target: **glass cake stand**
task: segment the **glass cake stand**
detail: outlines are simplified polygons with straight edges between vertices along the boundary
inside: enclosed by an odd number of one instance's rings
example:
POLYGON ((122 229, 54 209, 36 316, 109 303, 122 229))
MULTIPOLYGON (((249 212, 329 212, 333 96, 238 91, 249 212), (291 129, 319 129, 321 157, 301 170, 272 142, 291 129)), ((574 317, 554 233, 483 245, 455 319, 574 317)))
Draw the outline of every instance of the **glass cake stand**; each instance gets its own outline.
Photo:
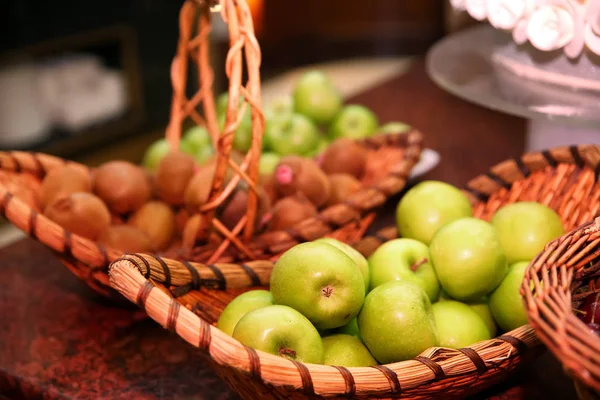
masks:
POLYGON ((431 48, 427 56, 427 71, 434 82, 447 91, 463 99, 497 111, 526 118, 529 122, 526 143, 527 151, 534 151, 559 146, 591 143, 600 145, 600 92, 580 91, 531 81, 521 78, 494 64, 491 56, 496 44, 494 28, 486 24, 482 24, 449 36, 443 39, 431 48))

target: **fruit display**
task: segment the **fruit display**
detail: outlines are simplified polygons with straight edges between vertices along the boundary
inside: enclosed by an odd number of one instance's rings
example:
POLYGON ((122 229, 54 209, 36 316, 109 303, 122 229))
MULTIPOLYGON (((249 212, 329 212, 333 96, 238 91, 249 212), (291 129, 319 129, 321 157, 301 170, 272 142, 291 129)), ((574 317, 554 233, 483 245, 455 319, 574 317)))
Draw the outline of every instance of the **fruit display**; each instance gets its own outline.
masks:
MULTIPOLYGON (((435 181, 425 181, 411 188, 398 204, 397 221, 399 231, 409 232, 409 236, 391 240, 380 246, 367 258, 349 245, 328 237, 297 245, 285 252, 275 263, 270 278, 270 290, 252 290, 237 297, 225 309, 216 326, 245 345, 294 360, 308 360, 306 345, 312 343, 311 362, 350 367, 392 363, 412 359, 431 347, 463 348, 527 324, 527 318, 519 290, 529 260, 522 255, 534 255, 541 251, 546 242, 560 236, 564 230, 559 218, 553 210, 539 203, 517 202, 499 208, 489 222, 475 218, 465 193, 450 185, 435 181), (520 247, 505 239, 513 237, 527 238, 520 247), (232 327, 237 320, 245 322, 241 327, 232 327), (299 339, 298 331, 306 335, 306 340, 299 339), (296 325, 297 330, 290 329, 290 324, 296 325), (255 310, 263 308, 264 315, 255 310), (509 265, 509 259, 518 261, 509 265), (277 330, 277 336, 268 333, 277 330)), ((585 317, 595 326, 596 307, 600 302, 597 297, 584 303, 585 317)))

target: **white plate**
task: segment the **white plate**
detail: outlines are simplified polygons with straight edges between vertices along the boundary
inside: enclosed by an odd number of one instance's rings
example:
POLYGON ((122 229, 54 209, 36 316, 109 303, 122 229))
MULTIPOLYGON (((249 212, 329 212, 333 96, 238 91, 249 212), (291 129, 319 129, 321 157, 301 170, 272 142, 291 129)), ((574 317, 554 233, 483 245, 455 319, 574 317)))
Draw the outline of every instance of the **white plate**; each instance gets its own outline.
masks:
POLYGON ((431 149, 426 148, 422 150, 420 159, 418 163, 414 167, 410 175, 410 178, 413 179, 422 175, 428 172, 434 168, 438 165, 440 161, 440 157, 439 153, 431 149))

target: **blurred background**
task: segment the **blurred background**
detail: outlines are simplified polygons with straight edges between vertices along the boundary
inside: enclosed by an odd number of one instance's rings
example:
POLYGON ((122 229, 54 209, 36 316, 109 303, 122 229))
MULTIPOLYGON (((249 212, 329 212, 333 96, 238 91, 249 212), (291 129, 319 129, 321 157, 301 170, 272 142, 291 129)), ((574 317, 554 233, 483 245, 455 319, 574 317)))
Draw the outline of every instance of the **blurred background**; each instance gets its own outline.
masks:
MULTIPOLYGON (((163 135, 168 119, 171 96, 169 72, 178 37, 178 14, 182 0, 106 0, 102 2, 84 2, 73 0, 4 0, 0 23, 0 149, 22 149, 40 151, 94 165, 110 159, 119 158, 139 162, 147 145, 163 135)), ((305 0, 301 1, 249 0, 263 53, 262 78, 265 89, 279 77, 304 66, 336 62, 350 66, 363 65, 366 80, 375 71, 368 66, 382 60, 398 60, 410 56, 423 56, 428 48, 445 34, 469 22, 467 17, 452 14, 447 2, 440 0, 405 1, 389 0, 352 1, 340 0, 305 0)), ((215 12, 211 49, 213 67, 216 73, 215 95, 226 89, 224 62, 228 46, 227 29, 215 12)))

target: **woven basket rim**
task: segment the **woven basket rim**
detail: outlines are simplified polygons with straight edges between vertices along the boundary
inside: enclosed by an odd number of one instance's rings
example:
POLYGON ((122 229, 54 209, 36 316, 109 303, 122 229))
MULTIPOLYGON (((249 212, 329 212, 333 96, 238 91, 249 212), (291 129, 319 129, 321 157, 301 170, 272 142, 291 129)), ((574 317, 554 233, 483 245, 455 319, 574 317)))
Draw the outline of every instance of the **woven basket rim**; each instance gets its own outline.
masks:
MULTIPOLYGON (((11 223, 33 238, 39 241, 60 255, 65 255, 90 266, 98 272, 120 257, 124 253, 116 249, 109 248, 89 239, 68 231, 46 217, 40 212, 35 211, 7 189, 4 184, 0 183, 0 215, 4 216, 11 223)), ((390 173, 378 180, 382 182, 388 179, 402 179, 405 185, 411 170, 418 161, 422 148, 423 134, 414 128, 411 132, 398 134, 383 134, 355 141, 367 148, 397 147, 404 149, 403 159, 392 167, 390 173)), ((82 164, 42 153, 18 151, 1 151, 0 156, 0 171, 16 174, 27 172, 41 178, 51 169, 63 165, 73 165, 90 172, 94 169, 82 164)), ((276 235, 282 233, 289 235, 293 228, 285 231, 268 231, 254 236, 254 240, 258 241, 265 235, 276 235)), ((317 216, 312 218, 322 221, 326 221, 325 215, 336 205, 320 210, 317 216)), ((377 205, 360 211, 361 217, 373 210, 377 205)), ((332 231, 340 226, 325 225, 332 231)), ((358 193, 373 189, 364 187, 358 193)), ((384 193, 386 199, 392 194, 384 193)), ((102 280, 108 285, 108 278, 102 280)), ((296 225, 306 224, 305 220, 296 225)))
MULTIPOLYGON (((109 272, 112 285, 131 301, 147 311, 152 318, 162 326, 176 332, 191 344, 208 352, 216 362, 244 371, 254 377, 274 385, 293 385, 296 389, 324 395, 332 394, 330 383, 335 382, 346 390, 335 394, 367 393, 374 388, 386 388, 384 393, 399 393, 406 384, 400 385, 398 378, 409 371, 412 377, 418 377, 430 382, 455 374, 459 375, 475 371, 479 373, 486 370, 489 362, 498 367, 509 360, 520 356, 524 349, 538 347, 540 344, 531 325, 525 325, 495 338, 474 344, 464 349, 455 350, 436 347, 428 349, 415 359, 373 367, 344 368, 311 364, 304 364, 248 348, 210 324, 188 309, 181 307, 177 301, 162 290, 153 290, 158 287, 150 280, 146 280, 142 274, 142 267, 134 259, 126 257, 111 264, 109 272), (462 367, 458 373, 451 368, 458 359, 462 367), (498 363, 498 354, 489 350, 505 352, 505 358, 498 363), (278 372, 265 377, 264 369, 278 372), (442 353, 441 359, 434 361, 442 353)), ((557 148, 541 152, 528 153, 517 159, 506 160, 491 167, 489 172, 478 176, 469 181, 463 190, 468 194, 473 202, 487 198, 493 192, 548 166, 555 167, 562 163, 574 164, 580 167, 587 166, 597 169, 600 147, 592 145, 583 145, 557 148), (514 171, 521 171, 511 183, 497 173, 498 169, 508 165, 514 171)))
POLYGON ((600 371, 598 367, 600 356, 600 338, 588 329, 585 323, 576 316, 572 310, 572 292, 581 287, 573 284, 591 276, 598 277, 598 263, 594 261, 600 256, 597 246, 600 242, 600 216, 591 221, 585 223, 547 244, 543 251, 527 266, 521 288, 528 319, 540 340, 557 358, 563 365, 565 371, 586 386, 600 392, 600 371), (592 266, 588 271, 585 266, 592 266))

